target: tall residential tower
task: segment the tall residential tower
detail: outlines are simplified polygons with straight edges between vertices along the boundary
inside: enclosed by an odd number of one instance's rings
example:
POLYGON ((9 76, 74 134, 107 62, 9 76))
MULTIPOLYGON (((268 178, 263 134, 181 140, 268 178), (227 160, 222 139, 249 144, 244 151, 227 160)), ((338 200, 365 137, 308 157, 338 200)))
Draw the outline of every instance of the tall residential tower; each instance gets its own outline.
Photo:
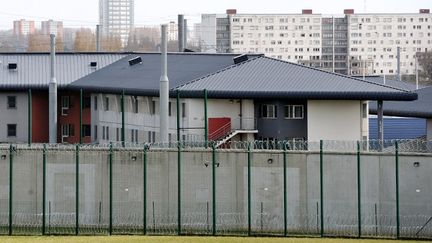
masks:
POLYGON ((126 44, 129 36, 130 31, 134 26, 134 0, 99 0, 99 22, 102 27, 103 35, 116 35, 120 37, 124 46, 126 44))

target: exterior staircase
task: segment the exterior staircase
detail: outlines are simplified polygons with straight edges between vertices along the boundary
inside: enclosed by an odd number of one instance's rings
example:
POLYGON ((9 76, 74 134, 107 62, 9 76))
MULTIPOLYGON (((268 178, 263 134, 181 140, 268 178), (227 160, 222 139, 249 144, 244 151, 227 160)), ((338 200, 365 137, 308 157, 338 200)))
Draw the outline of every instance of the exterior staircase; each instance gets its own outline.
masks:
POLYGON ((230 140, 232 138, 238 134, 243 134, 258 133, 258 130, 233 130, 227 134, 226 135, 225 137, 221 138, 216 141, 216 148, 224 144, 230 140))

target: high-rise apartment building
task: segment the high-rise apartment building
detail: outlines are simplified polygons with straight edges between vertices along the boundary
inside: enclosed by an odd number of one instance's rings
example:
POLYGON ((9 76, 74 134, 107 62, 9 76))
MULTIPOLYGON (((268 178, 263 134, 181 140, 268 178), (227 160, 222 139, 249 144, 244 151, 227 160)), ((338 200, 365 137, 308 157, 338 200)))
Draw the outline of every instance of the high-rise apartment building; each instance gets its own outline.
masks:
POLYGON ((42 34, 46 35, 55 34, 57 38, 59 38, 63 39, 63 22, 61 21, 47 20, 49 21, 42 21, 41 24, 42 34))
POLYGON ((313 14, 312 10, 306 9, 300 14, 238 14, 232 9, 230 14, 208 14, 202 15, 201 39, 204 52, 263 53, 271 57, 298 63, 339 73, 353 75, 395 75, 397 67, 397 46, 401 51, 401 74, 415 74, 415 56, 417 52, 432 51, 432 15, 428 9, 422 9, 419 13, 407 14, 355 14, 353 9, 346 9, 342 16, 327 16, 320 14, 313 14))
POLYGON ((22 20, 17 20, 13 22, 13 32, 15 36, 25 36, 29 34, 33 34, 35 31, 35 25, 34 21, 24 20, 26 19, 20 19, 22 20))
POLYGON ((124 46, 126 44, 131 30, 134 26, 134 0, 99 0, 99 22, 102 27, 103 35, 115 35, 120 37, 124 46))

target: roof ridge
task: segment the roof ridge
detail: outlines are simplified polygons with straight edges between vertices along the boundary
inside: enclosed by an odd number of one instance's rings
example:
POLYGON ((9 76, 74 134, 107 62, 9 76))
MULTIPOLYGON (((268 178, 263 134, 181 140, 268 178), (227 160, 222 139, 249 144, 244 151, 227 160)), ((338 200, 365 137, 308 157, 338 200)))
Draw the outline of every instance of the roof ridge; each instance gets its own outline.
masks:
POLYGON ((311 67, 287 61, 269 57, 265 56, 263 57, 271 60, 276 61, 277 61, 293 65, 301 67, 310 69, 321 72, 328 73, 326 74, 334 75, 355 80, 358 81, 365 82, 365 83, 377 85, 382 87, 394 89, 396 90, 410 93, 411 92, 412 94, 412 91, 407 90, 399 88, 381 84, 376 83, 371 81, 360 79, 350 76, 332 72, 327 71, 316 68, 311 67))
POLYGON ((197 82, 205 78, 210 77, 236 67, 247 63, 257 59, 260 58, 265 57, 262 55, 258 55, 260 56, 257 56, 242 62, 237 64, 233 64, 229 66, 219 70, 206 75, 192 80, 183 84, 177 86, 171 89, 172 90, 176 90, 180 89, 180 88, 197 82))

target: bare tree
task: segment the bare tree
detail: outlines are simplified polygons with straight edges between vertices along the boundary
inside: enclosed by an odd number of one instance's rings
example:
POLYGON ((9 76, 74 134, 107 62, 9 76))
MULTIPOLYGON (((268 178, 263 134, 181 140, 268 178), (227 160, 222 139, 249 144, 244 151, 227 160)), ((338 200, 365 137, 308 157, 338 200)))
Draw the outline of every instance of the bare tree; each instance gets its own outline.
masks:
POLYGON ((95 35, 91 30, 91 29, 86 28, 82 28, 76 31, 76 32, 74 44, 74 51, 77 52, 92 52, 96 51, 95 35))
POLYGON ((425 83, 432 83, 432 53, 430 50, 429 52, 417 53, 418 57, 419 64, 420 70, 420 76, 425 83))

